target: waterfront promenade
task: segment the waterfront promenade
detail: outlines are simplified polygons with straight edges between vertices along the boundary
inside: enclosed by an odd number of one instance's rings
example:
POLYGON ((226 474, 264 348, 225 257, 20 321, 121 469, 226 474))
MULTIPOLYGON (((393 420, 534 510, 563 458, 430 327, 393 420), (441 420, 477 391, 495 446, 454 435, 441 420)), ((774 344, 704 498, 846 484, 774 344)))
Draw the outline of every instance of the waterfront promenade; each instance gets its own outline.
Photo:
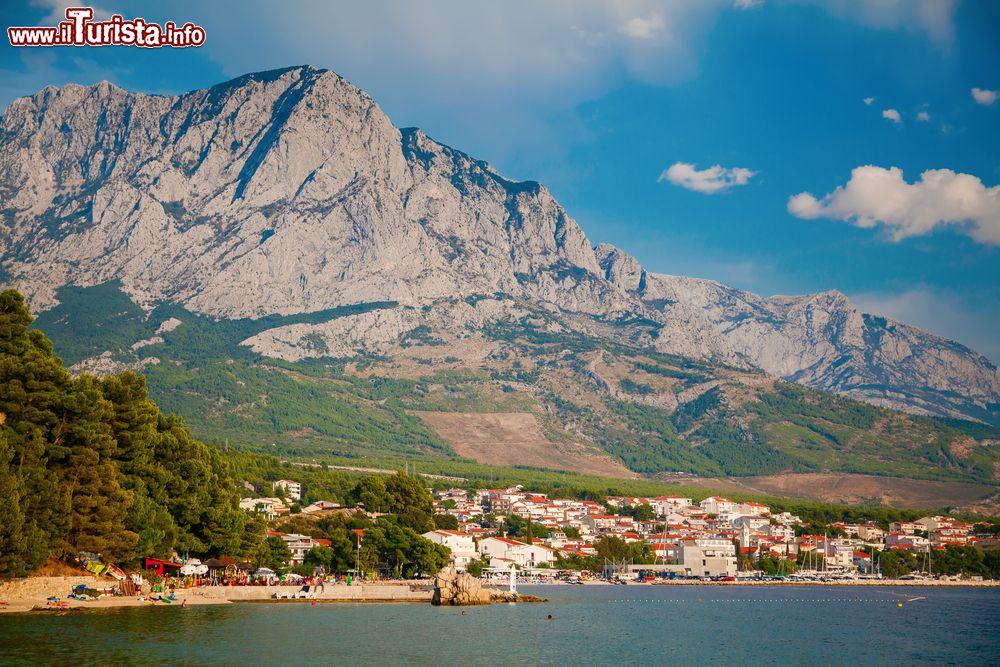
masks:
MULTIPOLYGON (((87 575, 52 577, 30 577, 0 584, 0 612, 17 612, 53 608, 48 602, 49 597, 57 597, 64 606, 55 609, 93 609, 113 607, 181 605, 185 600, 189 605, 224 604, 235 602, 285 602, 274 598, 275 594, 289 596, 301 590, 301 585, 275 586, 210 586, 175 589, 176 600, 169 603, 126 596, 101 597, 93 600, 81 601, 66 598, 70 591, 81 583, 90 588, 101 589, 115 582, 87 575)), ((367 583, 355 585, 327 585, 317 592, 314 598, 290 601, 309 602, 314 599, 318 602, 411 602, 430 603, 432 592, 429 588, 420 588, 404 583, 367 583)))
MULTIPOLYGON (((383 582, 352 585, 327 585, 312 597, 305 599, 276 599, 275 594, 290 596, 300 590, 302 586, 211 586, 175 589, 176 599, 170 603, 122 596, 106 597, 85 601, 67 599, 68 592, 81 583, 93 589, 108 586, 109 581, 91 576, 65 576, 61 577, 33 577, 0 584, 0 613, 50 609, 57 611, 68 609, 92 609, 145 606, 178 606, 186 601, 188 605, 203 605, 262 602, 293 603, 386 603, 430 603, 433 594, 428 581, 415 586, 413 582, 383 582), (57 597, 67 606, 55 608, 48 604, 48 597, 57 597)), ((675 579, 659 581, 655 583, 633 582, 623 585, 627 588, 658 586, 690 586, 729 587, 759 586, 778 587, 890 587, 999 588, 1000 582, 991 580, 983 581, 907 580, 892 579, 874 580, 791 580, 769 581, 741 580, 725 582, 675 579)), ((519 585, 550 586, 566 586, 566 582, 520 582, 519 585)), ((608 581, 587 581, 583 586, 612 586, 608 581)))

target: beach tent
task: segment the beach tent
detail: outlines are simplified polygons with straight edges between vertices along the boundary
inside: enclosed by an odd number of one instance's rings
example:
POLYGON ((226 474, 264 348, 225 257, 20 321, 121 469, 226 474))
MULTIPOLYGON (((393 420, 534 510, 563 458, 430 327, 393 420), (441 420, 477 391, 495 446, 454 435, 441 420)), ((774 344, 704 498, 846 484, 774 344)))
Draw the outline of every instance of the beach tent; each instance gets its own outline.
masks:
POLYGON ((208 573, 208 566, 202 564, 200 560, 196 559, 190 559, 187 563, 180 568, 180 572, 182 575, 189 576, 193 575, 198 576, 204 575, 208 573))

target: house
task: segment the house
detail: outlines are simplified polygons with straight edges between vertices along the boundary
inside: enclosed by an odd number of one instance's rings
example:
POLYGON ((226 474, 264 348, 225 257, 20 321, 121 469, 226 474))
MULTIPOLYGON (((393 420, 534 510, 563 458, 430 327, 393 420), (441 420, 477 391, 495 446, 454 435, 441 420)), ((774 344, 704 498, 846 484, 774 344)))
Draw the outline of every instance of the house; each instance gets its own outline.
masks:
POLYGON ((719 514, 731 512, 736 508, 737 503, 724 497, 711 496, 700 502, 700 508, 709 514, 719 514))
POLYGON ((885 531, 881 528, 874 524, 870 524, 859 525, 857 532, 859 538, 867 542, 881 542, 885 536, 885 531))
POLYGON ((754 516, 740 515, 733 518, 731 522, 734 528, 741 529, 745 526, 752 531, 756 531, 761 529, 770 524, 770 520, 768 518, 760 516, 754 516))
POLYGON ((334 511, 342 508, 341 504, 334 502, 321 500, 302 508, 302 513, 307 514, 330 511, 334 511))
POLYGON ((849 570, 854 568, 854 562, 855 558, 853 545, 846 541, 829 539, 824 538, 821 542, 818 543, 818 547, 825 560, 825 566, 828 569, 843 570, 849 570))
POLYGON ((783 525, 799 525, 803 523, 799 517, 788 512, 783 512, 778 514, 772 515, 772 519, 783 525))
POLYGON ((441 529, 427 532, 422 536, 435 543, 447 547, 451 552, 449 563, 459 571, 465 571, 470 561, 475 560, 478 556, 474 540, 471 535, 458 531, 441 529))
POLYGON ((889 533, 885 539, 885 549, 901 549, 913 551, 926 551, 929 547, 930 543, 928 539, 924 537, 910 534, 896 533, 889 533))
POLYGON ((690 506, 692 502, 691 498, 676 496, 661 496, 653 498, 651 504, 659 516, 665 516, 671 513, 690 506))
POLYGON ((290 510, 281 499, 274 497, 269 497, 265 498, 249 498, 241 499, 238 506, 245 511, 263 513, 266 518, 270 520, 280 516, 288 514, 290 510))
POLYGON ((781 524, 769 524, 761 528, 761 531, 772 538, 776 541, 790 541, 794 540, 794 530, 789 526, 781 524))
POLYGON ((273 483, 274 490, 282 489, 286 498, 293 501, 298 502, 302 500, 301 491, 301 485, 299 482, 291 480, 279 480, 273 483))
POLYGON ((892 522, 889 527, 889 532, 908 535, 912 535, 918 531, 924 531, 925 527, 921 524, 916 522, 892 522))
POLYGON ((853 563, 856 570, 863 573, 869 573, 873 572, 873 563, 871 555, 865 552, 859 551, 853 551, 853 563))
POLYGON ((294 566, 304 562, 305 554, 315 547, 321 545, 326 542, 325 546, 329 546, 329 541, 325 540, 322 541, 307 535, 295 534, 289 534, 278 532, 268 531, 267 536, 274 536, 281 537, 288 547, 292 554, 288 564, 294 566))
POLYGON ((528 544, 504 537, 487 537, 479 542, 478 551, 482 557, 489 558, 492 567, 494 559, 499 561, 499 566, 503 566, 503 561, 509 561, 523 568, 530 568, 537 567, 543 564, 550 564, 556 560, 557 554, 553 549, 540 544, 528 544))
POLYGON ((747 502, 741 504, 741 510, 746 512, 749 514, 758 516, 771 514, 770 506, 755 502, 747 502))
POLYGON ((678 563, 680 560, 680 548, 677 543, 664 541, 651 541, 650 546, 654 552, 655 558, 659 561, 664 561, 670 563, 678 563))
POLYGON ((928 533, 934 545, 954 545, 959 546, 970 544, 969 536, 974 525, 962 522, 950 517, 936 516, 920 518, 915 522, 923 527, 928 533))
POLYGON ((598 532, 610 530, 617 527, 622 517, 611 515, 601 514, 603 515, 592 515, 583 518, 582 522, 594 532, 598 532))

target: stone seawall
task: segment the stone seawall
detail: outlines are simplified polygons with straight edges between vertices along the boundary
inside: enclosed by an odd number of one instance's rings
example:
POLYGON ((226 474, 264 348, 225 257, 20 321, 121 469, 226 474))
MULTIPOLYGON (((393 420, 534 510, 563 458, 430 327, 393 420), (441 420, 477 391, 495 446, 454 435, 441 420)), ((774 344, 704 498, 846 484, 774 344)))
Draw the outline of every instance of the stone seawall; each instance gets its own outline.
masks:
MULTIPOLYGON (((413 589, 406 585, 380 584, 363 584, 359 585, 328 585, 316 592, 315 599, 319 601, 371 602, 396 601, 430 602, 432 594, 430 590, 422 589, 413 589)), ((273 600, 275 594, 290 596, 300 591, 301 586, 215 586, 181 589, 177 589, 177 596, 182 599, 225 600, 235 602, 273 600)))
MULTIPOLYGON (((22 612, 34 609, 52 609, 46 600, 51 596, 61 598, 61 608, 77 609, 142 606, 166 604, 132 597, 102 597, 95 600, 79 601, 66 599, 75 586, 83 583, 89 588, 102 588, 118 584, 113 579, 83 575, 81 576, 33 577, 0 583, 0 612, 22 612)), ((292 601, 347 602, 412 602, 429 603, 433 593, 428 589, 413 588, 406 584, 363 584, 359 585, 328 585, 313 598, 292 601)), ((301 589, 301 585, 291 586, 213 586, 176 589, 177 604, 185 601, 194 605, 273 601, 276 593, 289 597, 301 589)))
POLYGON ((90 575, 78 576, 56 576, 32 577, 0 583, 0 600, 20 600, 38 602, 44 602, 49 596, 66 597, 78 584, 84 584, 89 588, 102 588, 117 585, 117 581, 107 578, 100 578, 90 575))

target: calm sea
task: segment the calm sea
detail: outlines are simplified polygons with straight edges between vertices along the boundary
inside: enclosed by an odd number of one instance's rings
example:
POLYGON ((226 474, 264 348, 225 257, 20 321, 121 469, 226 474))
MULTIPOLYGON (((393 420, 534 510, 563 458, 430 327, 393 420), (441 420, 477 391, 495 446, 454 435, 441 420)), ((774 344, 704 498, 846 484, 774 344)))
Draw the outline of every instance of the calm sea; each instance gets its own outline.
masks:
POLYGON ((212 607, 119 609, 81 614, 0 616, 0 665, 150 665, 154 664, 251 666, 320 665, 638 665, 1000 665, 1000 590, 971 589, 770 587, 538 586, 520 590, 549 598, 547 603, 491 606, 460 609, 408 604, 238 604, 212 607))

